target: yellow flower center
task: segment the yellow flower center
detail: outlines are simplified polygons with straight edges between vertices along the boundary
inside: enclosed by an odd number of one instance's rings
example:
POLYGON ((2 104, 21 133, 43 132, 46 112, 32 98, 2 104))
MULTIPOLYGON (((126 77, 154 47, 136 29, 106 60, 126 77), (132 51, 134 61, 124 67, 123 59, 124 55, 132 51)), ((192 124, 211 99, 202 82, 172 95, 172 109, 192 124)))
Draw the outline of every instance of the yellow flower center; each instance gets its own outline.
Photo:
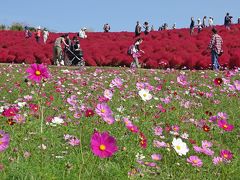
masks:
POLYGON ((37 76, 41 75, 41 72, 38 70, 37 69, 35 73, 37 76))
POLYGON ((198 163, 198 160, 193 160, 193 163, 196 164, 198 163))
POLYGON ((224 123, 223 127, 226 128, 229 126, 225 124, 224 123))
POLYGON ((103 113, 105 113, 105 110, 103 109, 100 111, 103 113))
POLYGON ((103 151, 106 149, 106 146, 102 144, 101 144, 99 148, 102 152, 103 151))
POLYGON ((148 96, 146 95, 148 94, 143 94, 144 97, 148 96))
POLYGON ((2 143, 2 141, 0 141, 0 146, 2 143))
POLYGON ((226 158, 229 156, 226 154, 223 155, 225 159, 226 158))
POLYGON ((182 148, 178 145, 177 147, 176 145, 176 149, 179 150, 182 148))

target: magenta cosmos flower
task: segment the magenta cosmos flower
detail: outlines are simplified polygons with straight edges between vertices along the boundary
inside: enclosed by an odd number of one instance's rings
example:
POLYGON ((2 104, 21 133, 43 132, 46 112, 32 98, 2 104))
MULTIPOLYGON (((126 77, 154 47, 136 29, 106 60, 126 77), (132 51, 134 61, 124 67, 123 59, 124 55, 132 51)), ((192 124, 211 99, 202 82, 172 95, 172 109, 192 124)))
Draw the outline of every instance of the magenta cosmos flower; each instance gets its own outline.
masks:
POLYGON ((191 157, 187 158, 187 162, 191 164, 193 165, 191 166, 200 167, 204 164, 203 163, 202 160, 197 156, 189 156, 191 157))
POLYGON ((94 154, 95 155, 101 158, 105 158, 110 157, 115 154, 115 153, 118 149, 115 138, 109 135, 108 132, 106 132, 100 133, 96 131, 92 136, 91 139, 91 149, 94 154))
POLYGON ((9 145, 10 139, 10 138, 9 134, 5 133, 4 131, 0 130, 0 152, 1 152, 7 149, 9 145))
POLYGON ((226 131, 232 131, 234 128, 234 126, 230 124, 227 124, 229 123, 225 120, 219 120, 218 122, 218 126, 226 131))
POLYGON ((221 158, 225 159, 226 160, 231 160, 233 157, 233 155, 231 151, 227 150, 221 150, 220 153, 221 158))
POLYGON ((28 79, 32 80, 39 83, 39 81, 40 83, 42 79, 46 79, 50 77, 50 74, 47 68, 42 64, 35 64, 37 63, 33 64, 25 71, 28 73, 28 79))
POLYGON ((11 117, 15 116, 18 112, 19 110, 17 108, 13 107, 8 107, 10 108, 4 109, 4 111, 2 113, 3 116, 7 117, 11 117))

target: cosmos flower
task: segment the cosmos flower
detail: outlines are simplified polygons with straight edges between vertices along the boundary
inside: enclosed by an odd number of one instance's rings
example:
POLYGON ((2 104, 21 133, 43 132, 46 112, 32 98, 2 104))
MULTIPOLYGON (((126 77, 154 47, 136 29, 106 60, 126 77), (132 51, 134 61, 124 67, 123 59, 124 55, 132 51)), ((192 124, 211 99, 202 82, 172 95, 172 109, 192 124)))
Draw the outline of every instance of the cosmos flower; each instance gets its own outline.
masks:
POLYGON ((187 158, 187 162, 191 164, 192 164, 192 166, 198 167, 202 167, 203 163, 201 159, 197 156, 189 156, 191 157, 187 158))
POLYGON ((17 108, 13 107, 9 107, 9 108, 3 110, 2 115, 6 117, 11 117, 15 116, 18 112, 19 110, 17 108))
POLYGON ((105 103, 100 103, 99 105, 98 103, 95 109, 96 113, 100 116, 103 117, 112 115, 112 112, 109 106, 105 103))
POLYGON ((212 161, 214 165, 218 165, 223 162, 223 159, 220 157, 214 157, 212 161))
POLYGON ((23 115, 19 114, 18 114, 13 117, 13 121, 17 123, 18 124, 24 124, 25 122, 25 117, 23 115))
POLYGON ((230 124, 227 124, 229 123, 225 120, 218 120, 218 126, 224 130, 227 131, 232 131, 234 128, 234 126, 230 124))
POLYGON ((94 111, 91 109, 87 109, 85 112, 85 117, 90 117, 94 116, 94 111))
POLYGON ((185 142, 183 142, 181 138, 176 138, 178 139, 174 138, 172 142, 172 146, 175 150, 180 156, 185 155, 186 155, 189 150, 185 142))
POLYGON ((177 81, 180 85, 185 86, 188 84, 187 79, 185 75, 180 75, 177 77, 177 81))
POLYGON ((123 84, 123 82, 121 78, 116 77, 115 80, 114 78, 110 84, 110 87, 114 87, 121 88, 123 84))
POLYGON ((148 92, 150 91, 146 89, 141 89, 139 92, 139 94, 143 101, 147 101, 152 99, 152 95, 148 92))
POLYGON ((234 86, 236 90, 240 91, 240 80, 235 80, 234 82, 234 86))
POLYGON ((231 160, 233 157, 233 155, 231 151, 227 150, 221 150, 220 153, 220 157, 226 160, 231 160))
POLYGON ((159 154, 152 154, 151 156, 153 160, 154 160, 158 161, 162 159, 162 156, 159 154))
POLYGON ((33 64, 25 71, 28 73, 28 79, 32 80, 38 83, 41 82, 42 79, 48 79, 50 76, 50 74, 47 68, 42 64, 35 64, 37 63, 33 64))
POLYGON ((95 155, 101 158, 105 158, 110 157, 116 153, 118 149, 115 138, 109 135, 109 133, 107 132, 100 133, 96 131, 97 132, 94 132, 91 138, 91 149, 94 155, 95 155))
POLYGON ((108 123, 109 124, 113 124, 115 121, 114 117, 111 115, 107 116, 104 116, 102 117, 104 121, 108 123))
POLYGON ((222 85, 223 81, 222 78, 216 78, 214 79, 214 83, 217 87, 218 86, 222 85))
POLYGON ((112 98, 113 94, 112 90, 108 89, 107 88, 104 92, 104 97, 109 99, 110 101, 112 98))
POLYGON ((10 139, 10 138, 9 134, 5 133, 4 131, 0 130, 0 152, 1 152, 7 149, 9 145, 10 139))

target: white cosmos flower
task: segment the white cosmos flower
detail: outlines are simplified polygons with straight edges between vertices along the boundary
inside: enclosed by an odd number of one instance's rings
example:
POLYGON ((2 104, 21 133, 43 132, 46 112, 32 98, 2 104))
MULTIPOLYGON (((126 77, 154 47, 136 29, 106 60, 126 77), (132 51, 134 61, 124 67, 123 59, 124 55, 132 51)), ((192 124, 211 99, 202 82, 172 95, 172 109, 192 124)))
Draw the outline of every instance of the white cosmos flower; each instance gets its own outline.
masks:
POLYGON ((152 95, 150 94, 148 89, 141 89, 139 92, 139 94, 141 97, 143 101, 147 101, 151 99, 152 99, 152 95))
POLYGON ((51 121, 50 125, 54 125, 52 126, 59 124, 59 125, 64 123, 64 120, 62 118, 58 117, 54 117, 52 120, 52 123, 51 121))
POLYGON ((181 138, 176 138, 178 139, 174 138, 172 142, 172 146, 175 150, 180 156, 185 155, 186 155, 186 154, 189 150, 185 142, 183 142, 181 138))

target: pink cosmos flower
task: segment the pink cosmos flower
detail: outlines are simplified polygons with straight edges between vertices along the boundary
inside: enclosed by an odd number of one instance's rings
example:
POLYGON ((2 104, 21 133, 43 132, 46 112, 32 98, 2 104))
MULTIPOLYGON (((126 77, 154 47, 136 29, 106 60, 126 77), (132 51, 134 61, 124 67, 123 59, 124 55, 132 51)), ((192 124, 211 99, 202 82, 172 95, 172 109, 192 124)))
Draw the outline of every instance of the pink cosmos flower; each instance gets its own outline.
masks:
POLYGON ((109 124, 113 124, 115 121, 114 117, 111 115, 107 116, 104 116, 102 117, 104 121, 108 123, 109 124))
POLYGON ((132 124, 126 124, 126 126, 130 131, 134 133, 138 133, 139 131, 138 127, 132 124))
POLYGON ((67 98, 67 101, 70 105, 75 106, 77 103, 77 96, 75 95, 73 95, 69 98, 67 98))
POLYGON ((10 139, 10 138, 9 134, 5 133, 4 131, 0 130, 0 152, 1 152, 7 149, 9 145, 10 139))
POLYGON ((180 128, 178 127, 180 126, 174 125, 173 124, 172 129, 174 132, 178 132, 180 128))
POLYGON ((206 140, 205 140, 203 141, 202 142, 202 148, 208 148, 212 147, 212 143, 206 140))
POLYGON ((227 150, 221 150, 220 153, 221 158, 225 159, 226 160, 231 160, 233 157, 233 155, 231 151, 227 150))
POLYGON ((103 96, 99 96, 98 100, 100 104, 101 103, 105 103, 109 101, 109 99, 103 96))
POLYGON ((206 154, 204 155, 213 156, 214 155, 214 151, 208 148, 203 148, 202 151, 202 153, 206 154))
POLYGON ((71 138, 68 142, 71 146, 78 146, 80 144, 80 140, 74 137, 75 138, 71 138))
POLYGON ((120 89, 122 87, 123 83, 122 79, 117 77, 118 78, 113 79, 110 85, 110 87, 116 87, 120 89))
POLYGON ((77 111, 75 111, 74 116, 74 118, 78 119, 82 117, 82 116, 81 112, 77 111))
POLYGON ((37 63, 33 64, 25 71, 28 73, 28 79, 32 80, 39 83, 39 81, 40 83, 42 79, 46 79, 50 77, 50 74, 47 68, 42 64, 35 64, 37 63))
POLYGON ((152 154, 151 156, 153 160, 154 160, 158 161, 162 159, 162 156, 159 154, 152 154))
POLYGON ((177 82, 181 85, 185 86, 189 83, 187 83, 187 79, 186 76, 182 75, 179 75, 177 78, 177 82))
POLYGON ((194 151, 198 153, 202 153, 203 149, 201 147, 197 146, 193 146, 194 151))
POLYGON ((214 165, 217 165, 223 162, 223 159, 220 157, 214 157, 212 161, 214 165))
POLYGON ((227 113, 222 112, 218 112, 217 116, 218 118, 223 120, 227 120, 228 116, 227 113))
POLYGON ((105 158, 110 157, 115 154, 118 149, 115 138, 109 135, 108 132, 99 133, 100 132, 96 132, 98 131, 94 132, 91 138, 91 149, 94 154, 95 155, 101 158, 105 158))
POLYGON ((163 148, 167 147, 167 144, 164 142, 163 141, 161 142, 157 140, 154 140, 153 142, 153 146, 159 148, 163 148))
POLYGON ((4 109, 4 111, 2 113, 3 116, 7 117, 11 117, 15 116, 18 112, 19 110, 17 108, 13 107, 8 107, 10 108, 4 109))
POLYGON ((162 135, 163 129, 160 127, 155 127, 154 130, 154 134, 157 136, 161 136, 162 135))
POLYGON ((98 103, 95 109, 96 113, 100 116, 103 117, 112 115, 112 112, 110 108, 107 104, 103 103, 99 104, 98 103))
POLYGON ((191 157, 187 158, 187 162, 191 164, 192 164, 192 166, 198 167, 202 167, 203 163, 201 159, 197 156, 189 156, 191 157))
POLYGON ((226 131, 232 131, 234 128, 234 126, 230 124, 227 124, 229 123, 225 120, 218 120, 218 126, 226 131))
POLYGON ((24 124, 25 122, 25 117, 23 115, 19 114, 18 114, 13 117, 13 121, 17 123, 18 124, 24 124))
POLYGON ((108 89, 107 88, 104 92, 104 97, 110 100, 112 99, 113 94, 112 90, 108 89))
POLYGON ((236 80, 235 82, 234 80, 234 85, 236 90, 240 91, 240 80, 236 80))

